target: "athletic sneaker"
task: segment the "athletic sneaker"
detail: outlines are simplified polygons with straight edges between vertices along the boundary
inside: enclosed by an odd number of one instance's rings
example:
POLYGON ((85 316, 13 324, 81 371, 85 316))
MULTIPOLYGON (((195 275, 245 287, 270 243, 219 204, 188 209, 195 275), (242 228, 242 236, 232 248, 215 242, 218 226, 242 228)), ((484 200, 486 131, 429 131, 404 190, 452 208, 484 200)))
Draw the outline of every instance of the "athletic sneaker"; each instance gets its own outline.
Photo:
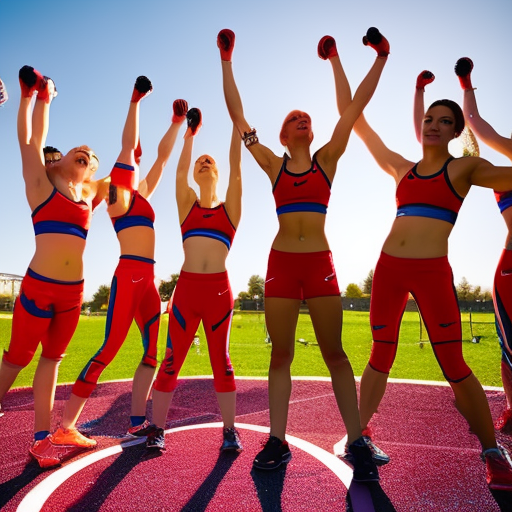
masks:
MULTIPOLYGON (((363 439, 370 450, 372 455, 372 459, 377 466, 382 466, 390 462, 390 457, 377 446, 373 442, 369 436, 363 435, 363 439)), ((344 454, 339 454, 338 456, 350 464, 353 465, 352 455, 348 449, 346 445, 344 454)))
POLYGON ((29 449, 30 454, 36 459, 39 464, 40 468, 48 468, 57 466, 61 464, 61 460, 59 457, 59 452, 58 448, 53 445, 50 440, 50 435, 41 440, 35 441, 29 449))
POLYGON ((486 466, 486 478, 489 488, 493 490, 508 491, 512 491, 512 461, 509 454, 502 446, 498 444, 498 448, 494 448, 486 450, 482 454, 485 460, 486 466))
POLYGON ((154 425, 150 424, 148 420, 145 420, 142 424, 135 426, 130 427, 127 432, 127 436, 134 437, 141 437, 148 436, 150 432, 154 431, 154 425))
POLYGON ((97 441, 89 438, 80 433, 76 428, 71 428, 67 429, 60 427, 55 433, 50 435, 50 440, 54 445, 65 446, 71 446, 89 449, 93 448, 97 445, 97 441))
POLYGON ((350 455, 349 460, 345 459, 353 468, 353 480, 357 482, 367 482, 378 481, 380 480, 376 464, 373 459, 372 453, 363 436, 362 436, 348 446, 348 452, 350 455))
POLYGON ((146 443, 146 447, 152 449, 165 450, 165 438, 164 429, 155 426, 151 424, 152 430, 148 433, 146 443))
POLYGON ((270 435, 264 447, 256 456, 253 462, 253 467, 258 469, 269 470, 273 470, 290 461, 291 457, 291 453, 287 441, 282 441, 277 437, 270 435))
POLYGON ((243 449, 239 436, 237 429, 233 427, 223 427, 223 442, 220 449, 221 452, 228 451, 234 451, 241 452, 243 449))
POLYGON ((501 416, 495 421, 494 426, 496 430, 504 434, 512 434, 512 409, 508 408, 503 411, 501 416))

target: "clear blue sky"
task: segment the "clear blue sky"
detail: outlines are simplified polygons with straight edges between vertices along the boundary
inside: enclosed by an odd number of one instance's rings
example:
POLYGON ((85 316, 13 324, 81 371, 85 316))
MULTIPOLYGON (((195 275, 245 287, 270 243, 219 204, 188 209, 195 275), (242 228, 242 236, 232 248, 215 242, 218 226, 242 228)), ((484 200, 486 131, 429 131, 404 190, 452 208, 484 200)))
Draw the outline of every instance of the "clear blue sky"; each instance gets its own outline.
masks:
MULTIPOLYGON (((0 139, 1 169, 0 272, 24 274, 34 251, 34 236, 24 189, 16 130, 16 116, 19 102, 18 69, 28 63, 55 80, 60 96, 52 103, 51 125, 47 143, 64 151, 81 144, 89 144, 100 156, 99 178, 108 174, 119 152, 121 134, 135 77, 146 74, 153 82, 155 92, 141 104, 141 137, 143 153, 140 175, 146 174, 155 158, 158 143, 170 121, 173 99, 182 98, 202 110, 204 123, 196 142, 194 156, 209 152, 218 162, 220 171, 219 196, 224 197, 227 181, 231 125, 222 95, 221 70, 216 35, 221 28, 234 29, 237 39, 233 62, 248 121, 258 129, 259 139, 277 153, 283 152, 277 137, 284 116, 292 109, 306 110, 312 117, 315 135, 313 151, 328 141, 337 119, 333 80, 330 65, 316 57, 317 42, 325 33, 334 36, 353 91, 374 61, 375 52, 360 42, 368 27, 376 25, 391 42, 391 55, 376 93, 366 110, 368 120, 390 148, 415 161, 421 154, 412 125, 412 104, 416 75, 425 68, 434 72, 437 80, 426 89, 426 105, 444 96, 462 102, 462 93, 452 68, 459 57, 470 56, 475 64, 473 80, 481 113, 501 135, 508 136, 512 129, 510 42, 511 0, 450 2, 437 0, 419 3, 408 0, 378 1, 296 0, 244 2, 240 0, 63 1, 57 0, 48 4, 32 1, 0 1, 0 74, 10 98, 0 111, 0 139)), ((357 137, 353 135, 338 167, 327 218, 327 232, 342 289, 352 282, 361 283, 375 264, 395 214, 394 181, 379 168, 357 137)), ((227 264, 235 294, 246 289, 251 274, 265 275, 268 252, 278 227, 269 180, 244 148, 243 159, 243 215, 227 264)), ((490 288, 506 232, 491 191, 474 188, 465 201, 450 240, 450 258, 457 283, 464 275, 472 284, 490 288)), ((156 213, 156 275, 164 279, 179 271, 183 258, 175 197, 174 175, 182 143, 180 134, 161 183, 151 200, 156 213)), ((109 284, 120 254, 117 240, 103 204, 94 215, 85 253, 86 298, 90 298, 100 284, 109 284)), ((506 158, 482 146, 482 156, 499 165, 510 165, 506 158)), ((456 144, 452 151, 457 157, 461 150, 456 144)))

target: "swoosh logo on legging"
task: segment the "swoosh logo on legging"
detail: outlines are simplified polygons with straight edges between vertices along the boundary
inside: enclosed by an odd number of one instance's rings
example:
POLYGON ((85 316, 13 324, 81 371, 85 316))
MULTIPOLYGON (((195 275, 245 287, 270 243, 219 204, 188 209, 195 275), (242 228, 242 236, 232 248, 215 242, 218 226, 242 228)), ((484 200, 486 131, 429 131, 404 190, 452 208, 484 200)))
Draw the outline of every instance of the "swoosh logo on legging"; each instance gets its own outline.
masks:
POLYGON ((386 325, 374 325, 376 326, 372 326, 373 330, 378 330, 382 329, 386 327, 386 325))
POLYGON ((444 328, 449 327, 449 326, 454 324, 456 323, 454 320, 453 322, 447 323, 440 323, 439 325, 444 328))

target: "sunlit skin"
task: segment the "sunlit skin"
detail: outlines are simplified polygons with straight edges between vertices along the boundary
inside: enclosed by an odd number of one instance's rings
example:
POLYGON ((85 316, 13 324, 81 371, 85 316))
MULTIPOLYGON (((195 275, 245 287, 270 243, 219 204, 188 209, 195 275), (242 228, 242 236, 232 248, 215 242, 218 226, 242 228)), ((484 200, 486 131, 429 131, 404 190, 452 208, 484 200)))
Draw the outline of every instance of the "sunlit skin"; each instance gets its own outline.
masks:
MULTIPOLYGON (((438 258, 448 255, 448 238, 454 226, 450 223, 432 218, 408 216, 396 217, 390 232, 384 243, 382 250, 386 254, 400 258, 438 258)), ((450 156, 447 144, 460 134, 455 131, 456 118, 452 109, 444 105, 437 105, 426 112, 421 126, 422 158, 418 164, 417 173, 422 176, 429 176, 439 171, 450 156)), ((502 190, 512 189, 512 168, 494 166, 489 162, 479 157, 464 157, 450 161, 447 168, 449 179, 458 196, 465 197, 473 185, 502 190)), ((493 424, 485 394, 477 378, 473 374, 458 383, 450 382, 459 412, 463 415, 481 442, 483 449, 496 447, 493 424)), ((381 168, 395 179, 397 186, 415 163, 388 149, 380 138, 373 130, 362 115, 354 125, 354 129, 366 145, 381 168)), ((374 370, 368 365, 364 371, 361 386, 360 410, 362 427, 366 427, 376 410, 385 392, 388 375, 374 370)), ((415 105, 415 120, 419 117, 419 105, 415 105)), ((422 95, 417 93, 414 100, 422 100, 422 95)), ((420 133, 419 129, 416 125, 416 132, 420 133)))
MULTIPOLYGON (((312 297, 307 301, 316 336, 325 362, 331 374, 334 394, 347 431, 349 445, 361 436, 354 379, 352 369, 341 343, 342 319, 341 297, 337 296, 312 297)), ((291 394, 291 375, 290 370, 294 355, 295 333, 301 300, 275 297, 265 297, 266 324, 272 341, 272 352, 269 370, 269 387, 270 433, 281 440, 285 440, 289 401, 291 394)), ((354 123, 372 96, 387 58, 379 56, 358 88, 352 101, 351 92, 347 94, 348 105, 335 126, 331 139, 317 151, 316 156, 318 163, 331 183, 335 177, 338 161, 344 152, 354 123)), ((325 233, 325 215, 317 212, 297 211, 278 215, 279 228, 271 249, 289 253, 310 253, 330 250, 325 233)), ((313 139, 313 133, 310 116, 301 110, 294 110, 285 118, 279 139, 291 157, 286 162, 286 171, 297 174, 307 172, 312 166, 311 143, 313 139)), ((251 132, 251 126, 246 119, 240 95, 234 78, 232 61, 223 59, 221 51, 224 95, 230 117, 241 135, 251 132)), ((284 160, 261 143, 255 143, 248 148, 254 158, 274 186, 284 160)), ((330 59, 334 67, 344 73, 338 55, 330 59)))

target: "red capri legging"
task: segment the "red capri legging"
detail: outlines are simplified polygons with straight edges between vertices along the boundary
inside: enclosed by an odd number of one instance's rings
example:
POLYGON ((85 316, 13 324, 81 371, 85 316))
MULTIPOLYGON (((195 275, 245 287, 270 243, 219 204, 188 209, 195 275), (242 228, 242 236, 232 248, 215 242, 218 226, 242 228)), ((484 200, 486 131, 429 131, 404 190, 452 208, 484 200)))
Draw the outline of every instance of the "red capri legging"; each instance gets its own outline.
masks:
POLYGON ((333 264, 331 251, 325 251, 306 253, 296 253, 280 251, 272 249, 269 256, 265 285, 265 297, 288 298, 301 300, 318 297, 340 295, 335 269, 333 264))
POLYGON ((156 390, 164 392, 173 391, 176 387, 179 372, 183 364, 201 320, 202 321, 206 336, 214 380, 214 387, 217 392, 231 392, 236 390, 233 367, 229 355, 229 339, 234 301, 228 277, 227 272, 209 274, 193 273, 181 271, 177 284, 172 296, 169 314, 169 329, 165 359, 160 366, 154 386, 156 390))
POLYGON ((505 250, 502 253, 495 275, 493 291, 493 296, 496 319, 496 325, 502 351, 502 360, 508 368, 512 376, 512 250, 505 250))
POLYGON ((29 269, 21 284, 20 293, 15 302, 11 338, 8 350, 4 354, 3 359, 8 363, 24 367, 28 365, 32 359, 40 342, 42 346, 42 357, 54 360, 61 360, 78 324, 83 296, 83 281, 73 282, 59 281, 42 276, 29 269))
POLYGON ((410 293, 414 296, 427 329, 434 353, 446 379, 450 382, 459 382, 471 375, 471 370, 463 360, 460 311, 453 282, 453 275, 447 257, 424 259, 397 258, 382 252, 374 273, 371 296, 370 317, 373 340, 372 350, 369 364, 374 370, 388 374, 393 364, 396 353, 401 320, 410 293))
POLYGON ((143 348, 142 363, 153 368, 157 367, 157 348, 160 314, 160 298, 154 282, 154 261, 149 259, 135 256, 122 255, 112 281, 109 300, 104 341, 100 348, 83 369, 72 389, 72 393, 83 398, 88 398, 96 386, 101 373, 115 357, 125 340, 134 318, 141 332, 143 348))

